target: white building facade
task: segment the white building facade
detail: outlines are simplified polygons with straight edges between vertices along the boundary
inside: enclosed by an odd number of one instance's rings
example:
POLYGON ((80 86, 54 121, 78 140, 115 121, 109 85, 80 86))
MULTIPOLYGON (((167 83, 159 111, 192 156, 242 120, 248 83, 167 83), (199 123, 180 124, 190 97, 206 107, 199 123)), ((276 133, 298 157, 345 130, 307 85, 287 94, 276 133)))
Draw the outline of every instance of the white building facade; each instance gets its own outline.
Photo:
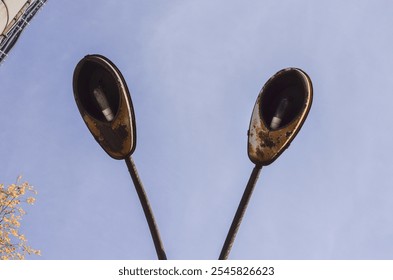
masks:
POLYGON ((23 30, 41 7, 45 4, 46 0, 0 0, 0 32, 1 30, 0 39, 0 63, 2 62, 16 42, 20 35, 23 30))

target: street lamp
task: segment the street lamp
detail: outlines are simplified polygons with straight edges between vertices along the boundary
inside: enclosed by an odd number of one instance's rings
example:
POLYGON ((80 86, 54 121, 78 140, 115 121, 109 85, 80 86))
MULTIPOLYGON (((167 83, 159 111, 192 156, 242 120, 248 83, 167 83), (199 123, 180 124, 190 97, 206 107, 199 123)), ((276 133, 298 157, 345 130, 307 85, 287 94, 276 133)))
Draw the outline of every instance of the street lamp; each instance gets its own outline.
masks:
POLYGON ((131 156, 135 149, 136 145, 136 133, 135 116, 129 91, 124 78, 118 68, 108 59, 101 55, 87 55, 78 63, 74 71, 73 80, 73 88, 75 101, 82 117, 85 123, 95 139, 108 155, 115 159, 124 159, 128 168, 142 206, 153 240, 157 254, 158 259, 165 260, 166 256, 155 220, 148 200, 141 181, 131 156))
POLYGON ((313 94, 312 83, 307 74, 303 71, 297 68, 287 68, 278 72, 267 81, 258 95, 253 111, 248 132, 248 155, 250 159, 255 165, 248 182, 223 246, 219 259, 223 260, 227 259, 235 239, 238 230, 262 167, 270 164, 279 157, 290 144, 301 128, 306 118, 311 107, 313 94))

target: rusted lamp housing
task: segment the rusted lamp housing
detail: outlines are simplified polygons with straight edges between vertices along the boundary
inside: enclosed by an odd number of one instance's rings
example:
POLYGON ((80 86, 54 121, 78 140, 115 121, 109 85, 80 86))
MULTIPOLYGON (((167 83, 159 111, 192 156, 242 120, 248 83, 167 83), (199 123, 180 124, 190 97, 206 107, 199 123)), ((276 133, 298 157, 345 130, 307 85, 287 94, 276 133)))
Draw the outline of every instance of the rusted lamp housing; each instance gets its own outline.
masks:
POLYGON ((264 166, 268 165, 278 158, 282 152, 286 149, 297 134, 302 126, 307 116, 312 104, 313 93, 312 82, 306 73, 300 69, 296 68, 287 68, 278 72, 267 81, 260 92, 253 110, 248 135, 248 156, 253 163, 264 166))
POLYGON ((108 155, 115 159, 124 159, 128 168, 142 207, 152 236, 158 259, 162 260, 167 259, 164 249, 148 198, 131 156, 135 149, 136 145, 136 129, 134 111, 129 91, 124 78, 119 70, 110 60, 103 56, 95 54, 85 56, 77 65, 74 71, 73 80, 73 91, 77 106, 84 121, 90 131, 96 140, 108 155))
POLYGON ((311 80, 305 72, 297 68, 287 68, 278 72, 267 81, 260 92, 253 110, 248 133, 248 155, 250 159, 255 165, 240 202, 232 222, 219 257, 220 261, 227 259, 233 244, 254 188, 262 167, 268 165, 278 158, 282 152, 286 149, 299 131, 303 124, 311 107, 313 92, 311 80))
POLYGON ((74 71, 73 80, 73 86, 74 96, 78 108, 86 125, 96 140, 108 155, 115 159, 126 159, 132 154, 136 146, 136 130, 134 112, 132 103, 126 82, 118 68, 108 59, 101 55, 94 54, 85 56, 77 65, 74 71))

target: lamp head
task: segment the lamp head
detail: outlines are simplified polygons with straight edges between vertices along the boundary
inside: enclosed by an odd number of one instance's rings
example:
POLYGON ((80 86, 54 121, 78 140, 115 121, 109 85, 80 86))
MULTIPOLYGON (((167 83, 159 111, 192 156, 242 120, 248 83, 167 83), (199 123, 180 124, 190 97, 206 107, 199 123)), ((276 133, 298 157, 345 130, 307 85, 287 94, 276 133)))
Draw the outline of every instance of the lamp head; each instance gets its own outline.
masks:
POLYGON ((306 118, 311 107, 312 102, 313 92, 311 80, 305 72, 297 68, 287 68, 278 72, 266 82, 259 94, 251 117, 250 126, 248 133, 248 156, 253 163, 260 165, 268 165, 278 158, 282 152, 286 149, 297 134, 302 126, 306 118))
POLYGON ((103 56, 95 54, 85 56, 77 65, 74 71, 73 80, 73 88, 75 100, 82 117, 85 123, 95 139, 110 157, 117 159, 124 159, 130 156, 136 148, 136 132, 134 111, 129 91, 124 78, 119 70, 110 60, 103 56))

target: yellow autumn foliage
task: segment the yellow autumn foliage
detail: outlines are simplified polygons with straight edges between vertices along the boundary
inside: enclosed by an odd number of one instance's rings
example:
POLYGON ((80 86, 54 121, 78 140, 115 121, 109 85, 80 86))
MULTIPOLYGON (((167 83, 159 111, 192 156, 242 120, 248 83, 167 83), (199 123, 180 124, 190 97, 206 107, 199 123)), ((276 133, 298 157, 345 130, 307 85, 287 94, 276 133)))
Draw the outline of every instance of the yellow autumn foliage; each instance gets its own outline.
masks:
POLYGON ((26 213, 22 206, 24 204, 34 204, 35 198, 32 196, 37 194, 33 187, 26 182, 20 184, 20 179, 19 177, 16 184, 12 184, 6 187, 2 184, 0 184, 0 260, 20 260, 25 258, 26 254, 31 254, 40 255, 40 251, 34 249, 27 245, 27 241, 24 235, 19 230, 22 218, 26 213), (26 195, 30 195, 26 199, 26 195))

